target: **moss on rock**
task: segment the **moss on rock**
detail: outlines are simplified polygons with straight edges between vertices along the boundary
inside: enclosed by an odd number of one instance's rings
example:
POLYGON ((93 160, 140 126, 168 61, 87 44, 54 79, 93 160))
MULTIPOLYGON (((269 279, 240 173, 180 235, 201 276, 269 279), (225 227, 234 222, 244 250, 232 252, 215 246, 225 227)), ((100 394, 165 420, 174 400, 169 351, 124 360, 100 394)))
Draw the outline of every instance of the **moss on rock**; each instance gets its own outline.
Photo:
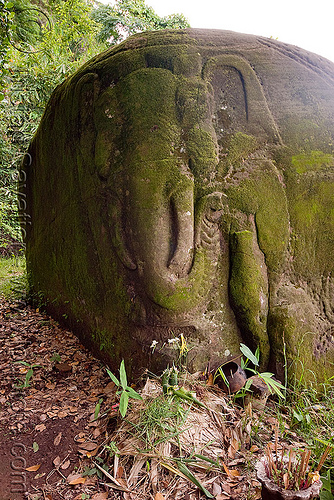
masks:
POLYGON ((196 369, 210 359, 224 360, 226 350, 235 355, 241 340, 253 347, 260 345, 263 367, 269 361, 278 371, 282 363, 283 332, 293 372, 298 373, 298 356, 308 368, 324 377, 332 374, 334 351, 331 333, 334 321, 333 247, 334 221, 334 124, 334 67, 328 61, 276 41, 229 32, 193 30, 167 30, 163 32, 139 34, 92 59, 55 90, 29 149, 32 161, 23 164, 21 192, 27 201, 20 210, 32 217, 26 236, 28 273, 32 292, 44 300, 48 311, 67 324, 117 369, 121 358, 127 358, 127 370, 149 367, 159 369, 170 360, 167 354, 151 356, 152 339, 165 343, 169 337, 183 333, 194 347, 191 365, 196 369))

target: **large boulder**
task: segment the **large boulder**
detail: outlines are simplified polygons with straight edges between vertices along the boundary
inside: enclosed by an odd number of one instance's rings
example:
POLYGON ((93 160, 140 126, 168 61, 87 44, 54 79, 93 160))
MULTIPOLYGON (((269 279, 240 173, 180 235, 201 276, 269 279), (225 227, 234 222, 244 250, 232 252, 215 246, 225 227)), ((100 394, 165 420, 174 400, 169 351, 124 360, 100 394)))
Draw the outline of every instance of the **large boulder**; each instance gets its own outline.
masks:
POLYGON ((128 369, 162 369, 174 356, 169 339, 182 336, 187 340, 189 369, 202 369, 210 359, 211 364, 238 354, 240 341, 252 348, 260 347, 262 368, 271 367, 279 376, 286 361, 291 373, 321 381, 334 374, 334 255, 334 66, 330 61, 296 47, 270 39, 226 31, 190 29, 144 33, 133 37, 89 61, 54 91, 21 170, 20 207, 26 241, 27 264, 32 296, 116 367, 124 356, 128 369))

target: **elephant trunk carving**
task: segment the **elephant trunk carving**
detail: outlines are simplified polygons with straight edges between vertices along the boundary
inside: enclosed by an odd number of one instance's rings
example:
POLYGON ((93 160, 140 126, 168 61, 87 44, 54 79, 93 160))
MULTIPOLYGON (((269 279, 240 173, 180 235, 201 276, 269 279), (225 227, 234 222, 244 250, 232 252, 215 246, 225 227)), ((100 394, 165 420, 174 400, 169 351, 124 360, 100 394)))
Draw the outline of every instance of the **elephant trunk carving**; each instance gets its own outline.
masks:
MULTIPOLYGON (((123 219, 115 217, 110 225, 113 232, 113 244, 119 258, 129 270, 137 275, 147 297, 155 304, 173 312, 184 312, 193 308, 204 298, 210 287, 209 277, 214 273, 220 249, 220 241, 218 225, 222 193, 212 193, 194 201, 194 182, 190 171, 184 170, 174 179, 175 187, 171 185, 170 179, 166 178, 163 183, 158 182, 153 190, 154 174, 161 180, 163 176, 163 166, 166 160, 151 165, 151 177, 138 176, 127 185, 124 204, 123 219)), ((146 173, 149 165, 145 164, 146 173)), ((116 209, 115 214, 121 212, 116 209)))

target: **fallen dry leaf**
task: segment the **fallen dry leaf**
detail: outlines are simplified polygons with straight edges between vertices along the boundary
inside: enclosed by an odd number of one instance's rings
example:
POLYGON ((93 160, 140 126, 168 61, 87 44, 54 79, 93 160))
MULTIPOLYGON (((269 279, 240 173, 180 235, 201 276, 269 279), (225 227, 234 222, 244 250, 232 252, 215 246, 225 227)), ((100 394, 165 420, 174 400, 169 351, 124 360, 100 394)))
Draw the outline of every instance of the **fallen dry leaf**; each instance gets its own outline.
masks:
POLYGON ((61 462, 60 456, 57 456, 53 461, 53 465, 54 463, 55 467, 59 467, 59 466, 61 462))
POLYGON ((266 422, 270 424, 272 428, 272 429, 276 429, 275 428, 278 424, 278 420, 274 417, 270 417, 268 418, 267 418, 266 422))
POLYGON ((228 467, 232 467, 236 465, 243 464, 245 464, 245 458, 238 458, 234 460, 229 462, 228 465, 228 467))
POLYGON ((228 469, 228 468, 223 461, 222 465, 227 475, 231 478, 240 476, 240 474, 238 470, 234 469, 228 469))
POLYGON ((35 426, 35 430, 41 432, 45 430, 46 428, 47 427, 43 424, 39 424, 35 426))
POLYGON ((249 451, 253 453, 259 451, 259 447, 255 445, 252 445, 249 451))
POLYGON ((78 474, 70 474, 67 478, 67 482, 71 485, 83 484, 85 483, 87 478, 86 477, 82 477, 82 475, 78 474))
POLYGON ((70 465, 70 460, 68 460, 66 461, 62 464, 60 468, 63 470, 66 470, 70 465))
POLYGON ((101 434, 101 432, 99 428, 95 428, 93 432, 93 437, 96 438, 100 436, 101 434))
POLYGON ((56 384, 54 383, 47 382, 46 384, 46 388, 53 390, 56 386, 56 384))
POLYGON ((54 445, 57 446, 59 445, 62 438, 62 432, 59 432, 59 433, 54 440, 54 445))
POLYGON ((226 495, 230 495, 231 493, 231 487, 227 482, 222 484, 222 489, 225 490, 221 493, 224 493, 224 491, 226 495))
POLYGON ((63 372, 67 372, 72 371, 72 366, 67 363, 55 363, 55 368, 59 371, 63 372))
POLYGON ((212 485, 212 492, 214 496, 216 496, 220 494, 221 494, 222 490, 221 485, 216 482, 215 481, 212 485))
POLYGON ((67 417, 69 413, 67 412, 69 411, 65 411, 61 410, 57 413, 58 418, 63 418, 67 417))
POLYGON ((210 373, 207 380, 206 385, 209 386, 213 386, 214 384, 213 374, 211 373, 210 373))
POLYGON ((111 381, 107 385, 103 390, 104 395, 105 394, 108 394, 113 391, 116 387, 115 383, 111 381))
POLYGON ((99 446, 97 446, 94 450, 90 451, 88 451, 86 452, 86 456, 89 458, 94 457, 97 453, 99 449, 99 446))
POLYGON ((87 443, 82 443, 80 444, 80 448, 83 450, 90 451, 95 450, 97 446, 97 443, 89 442, 85 442, 87 443))
POLYGON ((164 494, 163 496, 160 492, 157 492, 154 498, 154 500, 165 500, 164 494))
POLYGON ((92 498, 92 500, 106 500, 108 497, 108 492, 99 492, 101 493, 96 493, 92 498))
POLYGON ((117 471, 116 476, 117 479, 122 477, 124 472, 124 468, 121 466, 119 466, 117 471))
POLYGON ((37 464, 37 465, 32 466, 25 469, 26 471, 30 471, 34 472, 38 470, 41 466, 41 464, 37 464))

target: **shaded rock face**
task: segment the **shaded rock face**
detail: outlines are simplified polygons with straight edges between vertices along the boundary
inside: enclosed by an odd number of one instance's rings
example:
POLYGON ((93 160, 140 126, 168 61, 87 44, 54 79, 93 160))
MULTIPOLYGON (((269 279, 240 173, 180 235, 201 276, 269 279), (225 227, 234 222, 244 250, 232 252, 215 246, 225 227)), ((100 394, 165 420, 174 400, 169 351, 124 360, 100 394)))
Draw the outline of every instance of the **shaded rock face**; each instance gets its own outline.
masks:
POLYGON ((21 171, 20 206, 24 221, 29 216, 32 223, 24 226, 28 270, 32 294, 56 317, 64 321, 116 368, 123 356, 129 369, 162 369, 174 356, 167 340, 182 335, 187 339, 189 366, 194 370, 238 354, 241 340, 253 349, 260 346, 262 368, 269 367, 281 375, 284 345, 291 373, 322 379, 334 374, 334 285, 333 281, 334 205, 334 64, 298 48, 269 39, 223 31, 193 29, 139 34, 92 59, 54 91, 21 171), (154 340, 158 343, 153 353, 150 347, 154 340))

